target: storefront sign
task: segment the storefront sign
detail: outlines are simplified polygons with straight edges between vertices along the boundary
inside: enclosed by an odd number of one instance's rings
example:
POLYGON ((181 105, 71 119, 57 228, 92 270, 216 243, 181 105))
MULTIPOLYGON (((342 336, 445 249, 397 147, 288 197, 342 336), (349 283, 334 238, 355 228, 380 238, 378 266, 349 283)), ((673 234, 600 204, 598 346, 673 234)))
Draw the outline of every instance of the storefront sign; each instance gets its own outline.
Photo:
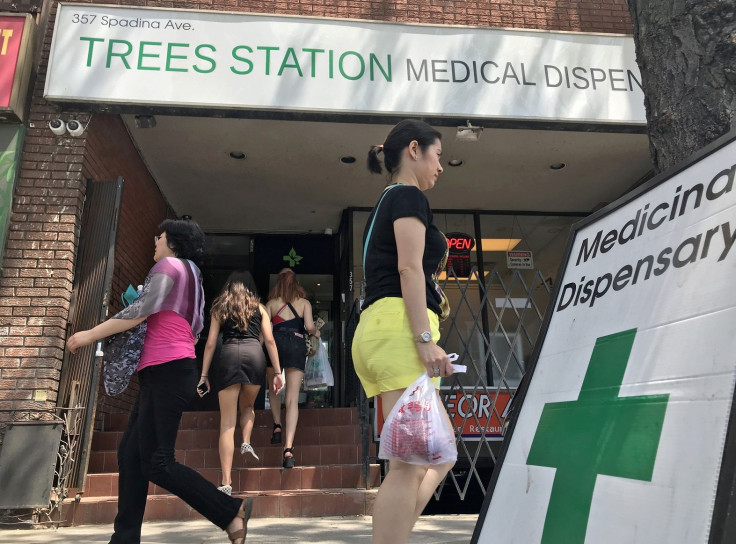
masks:
POLYGON ((0 17, 0 120, 15 122, 23 119, 26 100, 26 92, 29 81, 32 58, 31 52, 32 46, 32 33, 36 25, 30 15, 21 15, 5 14, 0 17))
POLYGON ((531 251, 507 251, 507 267, 511 269, 533 269, 533 256, 531 251))
MULTIPOLYGON (((458 430, 465 441, 478 441, 482 439, 490 441, 499 441, 503 439, 503 426, 508 410, 513 391, 492 392, 488 393, 477 391, 464 393, 459 390, 453 390, 448 387, 442 387, 441 394, 454 428, 458 430)), ((384 422, 382 410, 381 396, 377 396, 374 414, 374 440, 379 441, 384 422)))
POLYGON ((528 387, 519 391, 520 411, 508 435, 472 540, 476 543, 661 544, 732 543, 723 528, 736 509, 732 486, 736 470, 736 407, 733 400, 736 381, 736 216, 736 133, 732 133, 680 166, 661 175, 632 194, 576 225, 557 290, 542 329, 540 352, 530 364, 528 387))
POLYGON ((71 4, 59 3, 44 95, 49 100, 170 106, 443 116, 470 118, 513 118, 632 124, 646 124, 641 84, 632 37, 489 29, 477 27, 433 26, 315 18, 71 4))
POLYGON ((0 126, 0 259, 1 261, 7 238, 8 228, 12 207, 12 199, 14 191, 17 168, 22 149, 23 125, 14 125, 6 124, 0 126))
POLYGON ((475 245, 474 239, 469 235, 462 233, 457 232, 446 234, 448 246, 448 257, 446 265, 447 272, 452 268, 455 275, 460 278, 467 278, 470 273, 470 257, 471 251, 475 245))

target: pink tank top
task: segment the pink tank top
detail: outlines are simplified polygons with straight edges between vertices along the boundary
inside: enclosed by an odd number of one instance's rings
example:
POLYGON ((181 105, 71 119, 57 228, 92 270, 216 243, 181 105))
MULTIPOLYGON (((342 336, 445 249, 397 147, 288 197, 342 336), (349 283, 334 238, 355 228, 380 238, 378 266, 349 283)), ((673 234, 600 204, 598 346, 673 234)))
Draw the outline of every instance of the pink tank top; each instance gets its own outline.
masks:
POLYGON ((146 367, 184 358, 195 358, 194 346, 195 340, 191 327, 186 320, 173 311, 163 311, 150 315, 147 319, 147 327, 145 340, 139 364, 137 368, 138 371, 146 367))

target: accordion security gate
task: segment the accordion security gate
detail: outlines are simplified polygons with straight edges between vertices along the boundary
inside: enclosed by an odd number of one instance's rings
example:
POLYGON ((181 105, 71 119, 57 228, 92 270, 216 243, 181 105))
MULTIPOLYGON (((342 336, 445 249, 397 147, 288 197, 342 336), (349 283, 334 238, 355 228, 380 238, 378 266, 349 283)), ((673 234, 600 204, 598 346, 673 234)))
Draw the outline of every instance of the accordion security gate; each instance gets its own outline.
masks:
POLYGON ((501 445, 498 428, 490 428, 496 422, 502 426, 516 391, 526 369, 526 363, 533 351, 551 294, 551 285, 539 270, 493 270, 483 274, 473 267, 467 278, 457 276, 451 267, 442 286, 451 303, 451 316, 441 324, 442 337, 440 344, 448 353, 455 352, 460 356, 457 362, 467 366, 467 373, 453 376, 443 382, 442 395, 446 405, 449 398, 465 399, 466 407, 482 405, 482 410, 474 409, 461 410, 457 400, 453 419, 458 450, 458 470, 452 470, 434 495, 438 500, 451 481, 460 499, 464 500, 473 481, 485 492, 501 445), (474 428, 473 438, 464 437, 460 430, 474 428), (498 399, 511 398, 502 408, 498 399))

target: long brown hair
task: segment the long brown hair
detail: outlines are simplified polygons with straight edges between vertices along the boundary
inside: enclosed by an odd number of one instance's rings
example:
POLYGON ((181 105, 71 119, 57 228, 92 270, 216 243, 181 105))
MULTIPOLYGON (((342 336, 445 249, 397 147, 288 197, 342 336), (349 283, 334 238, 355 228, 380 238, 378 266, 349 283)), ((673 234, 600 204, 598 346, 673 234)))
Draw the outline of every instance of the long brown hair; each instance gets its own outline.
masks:
POLYGON ((277 279, 268 296, 269 300, 280 298, 286 303, 290 303, 299 298, 307 298, 306 292, 298 282, 295 272, 289 268, 284 268, 279 273, 277 279))
POLYGON ((236 271, 229 276, 220 294, 213 302, 210 316, 221 324, 229 318, 235 323, 237 329, 247 332, 250 319, 259 311, 260 302, 252 275, 247 271, 236 271))

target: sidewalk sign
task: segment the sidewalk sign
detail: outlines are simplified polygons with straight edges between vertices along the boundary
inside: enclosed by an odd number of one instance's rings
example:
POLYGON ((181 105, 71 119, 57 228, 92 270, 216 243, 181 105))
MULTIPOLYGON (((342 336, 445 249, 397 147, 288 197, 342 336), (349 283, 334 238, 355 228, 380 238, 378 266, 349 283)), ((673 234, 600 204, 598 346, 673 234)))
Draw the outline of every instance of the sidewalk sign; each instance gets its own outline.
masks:
POLYGON ((519 401, 471 541, 475 543, 576 544, 732 544, 736 509, 736 412, 733 402, 736 373, 736 132, 732 132, 633 192, 574 226, 558 282, 523 386, 519 391, 519 401))

